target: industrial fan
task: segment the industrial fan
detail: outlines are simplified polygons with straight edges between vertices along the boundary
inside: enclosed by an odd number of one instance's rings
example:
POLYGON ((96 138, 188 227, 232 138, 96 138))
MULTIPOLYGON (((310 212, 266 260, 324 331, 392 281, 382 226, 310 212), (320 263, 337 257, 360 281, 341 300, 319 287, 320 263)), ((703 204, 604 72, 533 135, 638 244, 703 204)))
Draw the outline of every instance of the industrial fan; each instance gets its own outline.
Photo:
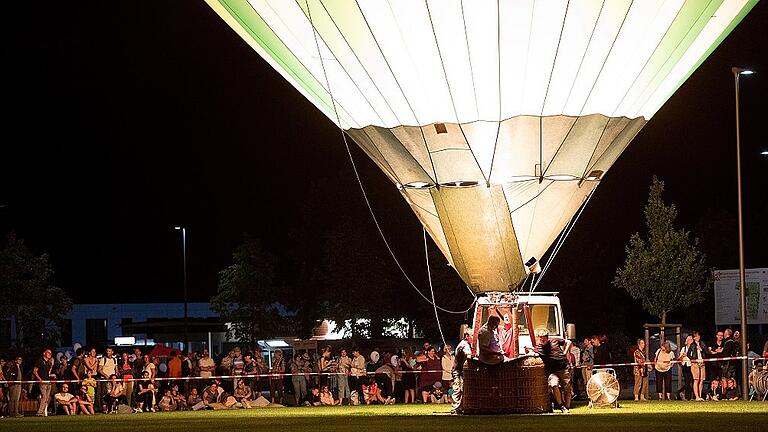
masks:
POLYGON ((762 359, 757 359, 757 361, 753 360, 753 370, 749 376, 749 382, 754 391, 754 392, 749 400, 756 399, 764 401, 768 398, 768 365, 764 364, 761 365, 757 363, 762 361, 762 359))
POLYGON ((596 407, 612 406, 615 408, 619 407, 618 400, 620 390, 620 386, 614 370, 610 368, 594 369, 593 374, 587 383, 586 388, 587 395, 590 401, 589 404, 590 407, 596 407))

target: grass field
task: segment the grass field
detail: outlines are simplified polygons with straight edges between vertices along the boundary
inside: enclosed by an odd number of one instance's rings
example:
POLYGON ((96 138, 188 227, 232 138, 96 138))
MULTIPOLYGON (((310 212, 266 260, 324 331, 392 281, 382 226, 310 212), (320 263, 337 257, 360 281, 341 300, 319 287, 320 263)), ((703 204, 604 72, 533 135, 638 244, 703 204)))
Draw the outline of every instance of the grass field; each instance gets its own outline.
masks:
POLYGON ((10 431, 72 432, 87 431, 131 432, 142 431, 174 432, 179 431, 238 431, 247 430, 296 432, 305 431, 394 431, 456 431, 469 432, 510 430, 519 431, 553 431, 576 430, 588 432, 641 430, 645 431, 674 430, 697 431, 768 431, 768 403, 748 402, 652 402, 624 402, 619 409, 590 409, 585 406, 576 406, 570 415, 557 414, 501 416, 450 416, 448 405, 414 405, 296 408, 269 408, 245 410, 186 412, 127 415, 108 415, 65 417, 6 419, 0 420, 0 429, 10 431))

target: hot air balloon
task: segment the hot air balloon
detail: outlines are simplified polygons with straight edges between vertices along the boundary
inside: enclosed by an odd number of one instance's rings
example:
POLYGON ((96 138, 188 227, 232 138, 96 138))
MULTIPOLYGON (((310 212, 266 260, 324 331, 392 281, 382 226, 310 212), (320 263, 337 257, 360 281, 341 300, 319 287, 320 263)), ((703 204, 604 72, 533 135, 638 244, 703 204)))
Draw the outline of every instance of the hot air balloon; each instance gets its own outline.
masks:
POLYGON ((207 0, 212 9, 276 70, 352 139, 389 177, 461 278, 475 292, 508 291, 525 280, 529 258, 541 258, 641 128, 754 6, 757 0, 570 0, 423 0, 207 0))

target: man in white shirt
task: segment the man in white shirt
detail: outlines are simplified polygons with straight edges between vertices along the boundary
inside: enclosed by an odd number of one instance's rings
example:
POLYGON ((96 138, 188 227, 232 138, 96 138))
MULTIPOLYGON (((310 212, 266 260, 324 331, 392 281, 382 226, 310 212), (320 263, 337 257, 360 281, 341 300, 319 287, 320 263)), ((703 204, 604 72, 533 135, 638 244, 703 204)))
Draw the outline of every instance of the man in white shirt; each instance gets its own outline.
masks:
POLYGON ((77 411, 78 401, 76 397, 68 392, 68 384, 64 383, 61 387, 61 391, 53 396, 56 401, 63 409, 66 415, 76 415, 77 411))
MULTIPOLYGON (((116 375, 117 367, 117 362, 114 356, 114 352, 112 348, 106 348, 105 355, 98 361, 98 368, 99 378, 102 380, 108 380, 112 375, 116 375)), ((107 406, 104 403, 104 398, 107 394, 106 389, 106 381, 98 381, 95 404, 98 409, 106 413, 107 406)))
POLYGON ((207 349, 203 349, 201 357, 198 361, 198 366, 200 371, 199 374, 201 378, 210 378, 213 374, 215 370, 215 361, 211 358, 207 349))

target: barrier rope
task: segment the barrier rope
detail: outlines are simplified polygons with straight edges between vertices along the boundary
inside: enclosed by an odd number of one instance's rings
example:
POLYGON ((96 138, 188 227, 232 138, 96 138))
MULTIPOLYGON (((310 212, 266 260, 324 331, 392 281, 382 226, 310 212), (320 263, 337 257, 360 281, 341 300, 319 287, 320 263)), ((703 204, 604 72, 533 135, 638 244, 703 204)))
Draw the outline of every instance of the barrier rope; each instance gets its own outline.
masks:
MULTIPOLYGON (((208 377, 191 376, 174 378, 172 377, 157 377, 149 379, 139 378, 117 378, 116 381, 121 382, 156 381, 191 381, 223 379, 280 378, 298 376, 337 376, 342 375, 359 377, 376 375, 376 372, 367 372, 361 375, 352 375, 351 373, 337 372, 306 372, 304 373, 276 373, 237 375, 215 375, 208 377)), ((0 384, 16 384, 81 383, 85 380, 67 379, 55 379, 53 380, 0 380, 0 384)), ((644 366, 653 365, 657 362, 650 361, 644 362, 607 363, 587 366, 581 365, 573 367, 576 369, 589 367, 596 368, 633 366, 644 366)), ((747 356, 731 356, 733 357, 713 358, 694 360, 689 360, 693 363, 702 363, 749 359, 747 356)), ((412 370, 392 371, 398 374, 418 374, 443 372, 442 368, 439 370, 412 370)), ((669 364, 676 364, 685 363, 685 361, 679 360, 672 360, 662 363, 669 364)), ((111 379, 93 379, 97 382, 111 382, 111 379)))

